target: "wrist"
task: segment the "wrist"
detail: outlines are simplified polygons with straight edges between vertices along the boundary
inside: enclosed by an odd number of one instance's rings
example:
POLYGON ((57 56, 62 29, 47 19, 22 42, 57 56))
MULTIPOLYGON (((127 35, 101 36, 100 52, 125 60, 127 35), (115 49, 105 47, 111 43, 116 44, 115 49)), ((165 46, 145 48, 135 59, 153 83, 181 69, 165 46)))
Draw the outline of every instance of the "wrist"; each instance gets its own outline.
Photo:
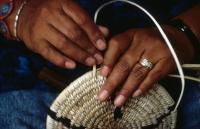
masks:
POLYGON ((184 34, 190 42, 189 42, 190 44, 193 48, 194 54, 193 63, 198 63, 196 62, 200 59, 199 55, 200 47, 199 41, 197 36, 196 38, 195 32, 194 34, 193 32, 189 26, 185 24, 182 20, 178 19, 175 19, 171 21, 170 20, 169 25, 175 28, 184 34))
POLYGON ((190 40, 185 33, 181 31, 177 28, 173 26, 169 25, 164 25, 163 27, 167 34, 169 38, 172 43, 174 48, 176 49, 177 55, 178 55, 181 62, 184 63, 188 63, 192 61, 194 59, 195 55, 195 50, 190 40))

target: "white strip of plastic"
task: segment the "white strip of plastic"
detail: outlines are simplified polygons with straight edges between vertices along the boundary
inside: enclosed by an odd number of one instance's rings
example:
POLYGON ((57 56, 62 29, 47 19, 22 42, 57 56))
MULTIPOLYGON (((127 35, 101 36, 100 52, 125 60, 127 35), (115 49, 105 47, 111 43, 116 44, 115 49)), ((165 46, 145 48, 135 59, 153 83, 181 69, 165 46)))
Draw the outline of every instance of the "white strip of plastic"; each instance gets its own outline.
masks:
POLYGON ((162 28, 157 21, 146 9, 134 2, 127 0, 112 0, 110 1, 105 3, 99 7, 95 13, 94 20, 95 24, 97 21, 98 15, 101 10, 106 6, 116 2, 124 2, 132 5, 136 7, 142 11, 147 15, 149 16, 149 17, 153 22, 159 31, 166 43, 173 57, 177 67, 178 71, 180 75, 181 83, 181 92, 176 105, 174 109, 175 112, 179 106, 182 99, 185 87, 185 83, 184 74, 182 69, 181 64, 177 56, 175 51, 172 46, 167 36, 162 28))

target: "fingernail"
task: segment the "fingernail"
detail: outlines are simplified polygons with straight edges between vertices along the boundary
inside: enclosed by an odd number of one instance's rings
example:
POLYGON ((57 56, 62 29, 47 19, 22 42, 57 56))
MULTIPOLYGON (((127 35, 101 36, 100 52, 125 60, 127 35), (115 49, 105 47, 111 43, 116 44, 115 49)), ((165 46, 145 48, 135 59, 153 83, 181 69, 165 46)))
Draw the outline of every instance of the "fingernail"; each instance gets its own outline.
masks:
POLYGON ((100 30, 104 35, 104 36, 108 36, 109 35, 109 31, 108 28, 104 27, 106 26, 99 26, 101 25, 98 26, 100 30))
POLYGON ((107 77, 109 73, 110 70, 108 66, 103 66, 100 71, 100 74, 105 77, 107 77))
POLYGON ((66 61, 65 63, 65 67, 69 69, 74 69, 76 67, 76 63, 74 62, 66 61))
POLYGON ((119 95, 115 100, 114 102, 115 106, 119 107, 123 105, 126 99, 123 95, 119 95))
POLYGON ((106 44, 104 40, 100 39, 98 39, 96 43, 98 48, 101 50, 105 50, 106 48, 106 44))
POLYGON ((104 90, 100 92, 98 96, 98 99, 101 101, 105 101, 109 96, 109 95, 108 91, 104 90))
POLYGON ((141 95, 142 95, 142 91, 140 89, 136 91, 135 91, 133 95, 133 97, 137 97, 141 95))
POLYGON ((98 53, 93 56, 96 58, 98 64, 101 64, 103 61, 103 57, 99 54, 98 53))
POLYGON ((89 66, 91 66, 95 64, 96 62, 94 58, 90 57, 88 57, 85 61, 85 63, 89 66))

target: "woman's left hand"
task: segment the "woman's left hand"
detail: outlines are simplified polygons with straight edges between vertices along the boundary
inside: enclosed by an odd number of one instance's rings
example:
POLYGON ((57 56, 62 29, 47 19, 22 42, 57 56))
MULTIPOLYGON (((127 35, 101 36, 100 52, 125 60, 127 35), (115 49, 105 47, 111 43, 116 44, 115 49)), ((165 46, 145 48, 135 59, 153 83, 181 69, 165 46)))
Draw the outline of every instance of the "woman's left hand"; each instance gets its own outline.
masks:
MULTIPOLYGON (((152 28, 143 28, 141 29, 132 29, 126 32, 120 34, 112 38, 109 42, 108 49, 105 54, 104 60, 104 64, 101 69, 101 75, 107 77, 107 81, 103 86, 98 96, 100 101, 106 101, 110 97, 113 92, 115 92, 116 96, 114 103, 117 106, 122 106, 125 102, 130 96, 136 97, 142 95, 154 85, 158 80, 162 78, 176 69, 176 66, 172 56, 168 48, 160 34, 156 29, 152 28), (153 67, 149 66, 152 65, 153 67)), ((190 43, 186 36, 180 31, 175 28, 165 26, 165 29, 175 49, 178 56, 182 63, 187 62, 193 58, 193 48, 190 43)))

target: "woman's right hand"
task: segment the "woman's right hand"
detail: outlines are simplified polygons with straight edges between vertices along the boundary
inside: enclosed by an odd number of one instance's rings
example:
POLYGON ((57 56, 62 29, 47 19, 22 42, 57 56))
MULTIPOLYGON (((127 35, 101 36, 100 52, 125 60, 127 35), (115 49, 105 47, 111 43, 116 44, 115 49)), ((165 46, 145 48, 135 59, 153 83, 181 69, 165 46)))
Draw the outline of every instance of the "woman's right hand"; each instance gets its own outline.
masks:
POLYGON ((58 66, 67 68, 72 69, 76 67, 76 62, 91 66, 97 63, 102 63, 103 59, 100 53, 100 51, 105 49, 106 47, 102 31, 108 31, 104 28, 98 28, 93 22, 83 9, 76 3, 72 0, 29 0, 23 9, 20 15, 17 30, 19 38, 24 41, 25 45, 33 51, 41 55, 48 60, 58 66))

